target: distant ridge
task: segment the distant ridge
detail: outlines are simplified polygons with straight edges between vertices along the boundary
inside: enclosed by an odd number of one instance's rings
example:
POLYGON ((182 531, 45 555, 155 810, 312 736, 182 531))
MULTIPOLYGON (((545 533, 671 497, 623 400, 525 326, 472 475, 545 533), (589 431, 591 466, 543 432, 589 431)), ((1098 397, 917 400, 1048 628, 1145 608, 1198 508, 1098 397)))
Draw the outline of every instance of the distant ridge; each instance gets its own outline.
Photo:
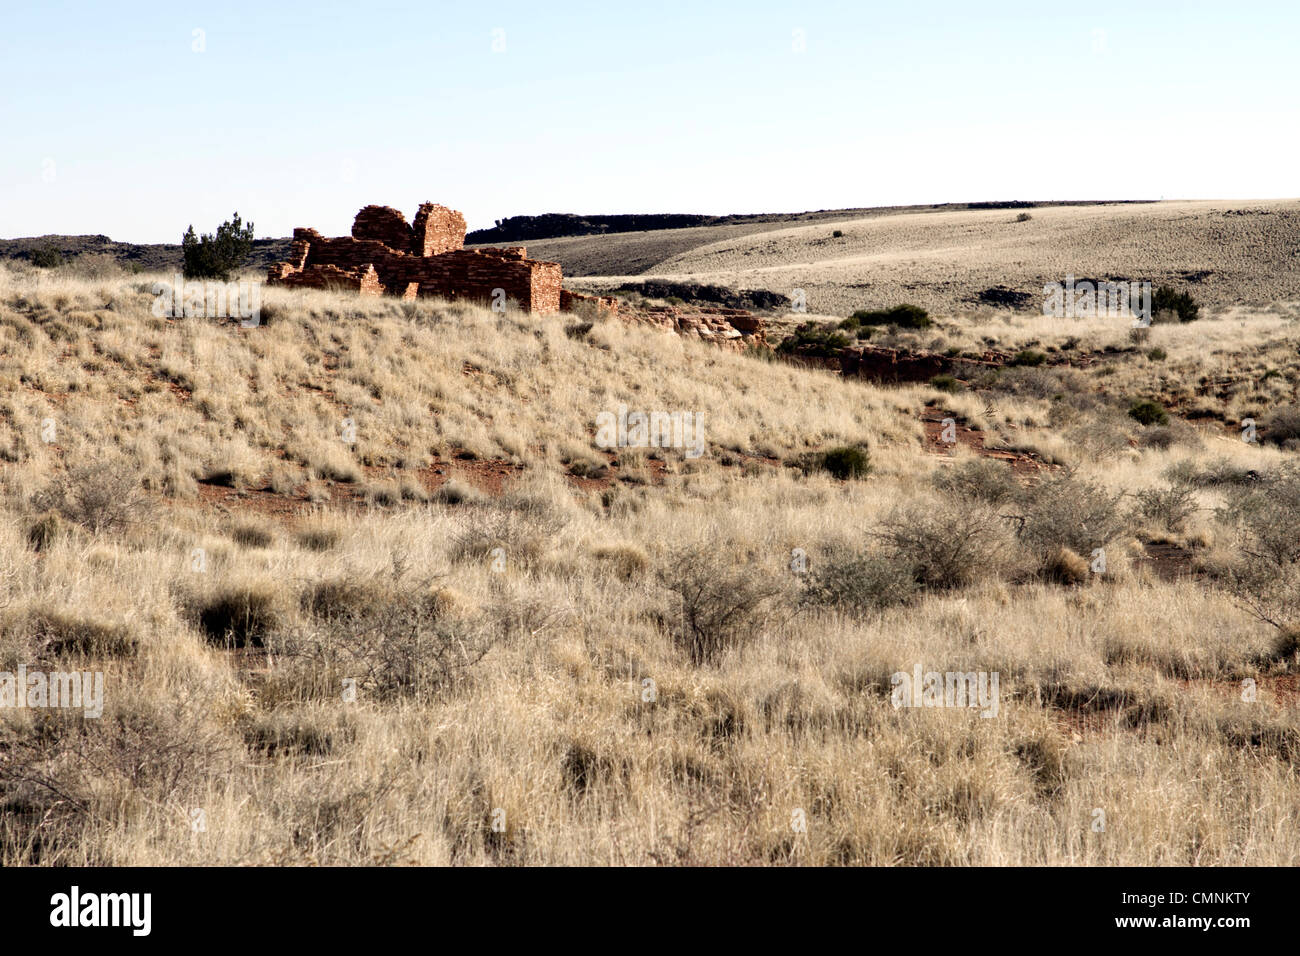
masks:
POLYGON ((868 207, 786 213, 732 214, 721 216, 693 214, 630 214, 596 215, 564 213, 550 213, 534 216, 520 215, 497 220, 495 227, 471 231, 466 238, 466 244, 488 244, 615 233, 732 225, 750 223, 799 223, 848 218, 874 213, 928 210, 976 210, 1023 209, 1050 206, 1078 206, 1152 202, 1156 200, 1139 200, 1033 201, 1011 200, 890 207, 868 207))

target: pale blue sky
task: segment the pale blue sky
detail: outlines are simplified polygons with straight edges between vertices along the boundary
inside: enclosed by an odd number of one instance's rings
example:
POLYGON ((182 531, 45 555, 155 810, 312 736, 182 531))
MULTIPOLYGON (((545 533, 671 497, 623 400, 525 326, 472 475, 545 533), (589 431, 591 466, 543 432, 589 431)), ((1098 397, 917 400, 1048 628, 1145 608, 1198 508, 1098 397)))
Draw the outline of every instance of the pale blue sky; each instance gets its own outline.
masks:
POLYGON ((357 208, 371 202, 397 206, 409 215, 426 199, 462 209, 474 229, 508 215, 550 212, 758 212, 997 199, 1293 197, 1300 140, 1300 2, 1226 0, 835 2, 455 2, 22 3, 6 0, 0 42, 5 81, 0 91, 0 236, 98 232, 129 241, 175 242, 189 222, 208 231, 236 209, 263 235, 287 235, 296 224, 344 235, 357 208))

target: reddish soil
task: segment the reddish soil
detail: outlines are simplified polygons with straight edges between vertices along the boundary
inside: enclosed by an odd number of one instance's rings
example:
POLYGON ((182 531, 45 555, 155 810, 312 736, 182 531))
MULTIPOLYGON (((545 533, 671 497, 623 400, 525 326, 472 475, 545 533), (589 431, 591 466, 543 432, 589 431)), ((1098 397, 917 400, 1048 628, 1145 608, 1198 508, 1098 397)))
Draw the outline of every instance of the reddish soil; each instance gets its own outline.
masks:
MULTIPOLYGON (((990 449, 985 446, 986 434, 957 421, 955 425, 956 444, 965 446, 979 456, 1005 462, 1021 477, 1032 476, 1055 467, 1032 453, 990 449)), ((958 418, 954 413, 938 409, 934 406, 927 406, 921 415, 925 431, 925 447, 929 452, 951 457, 954 446, 942 439, 944 418, 958 418)))
POLYGON ((1193 551, 1171 543, 1148 542, 1143 544, 1145 555, 1137 561, 1141 564, 1148 564, 1161 579, 1170 581, 1185 577, 1199 577, 1204 576, 1192 569, 1193 551))

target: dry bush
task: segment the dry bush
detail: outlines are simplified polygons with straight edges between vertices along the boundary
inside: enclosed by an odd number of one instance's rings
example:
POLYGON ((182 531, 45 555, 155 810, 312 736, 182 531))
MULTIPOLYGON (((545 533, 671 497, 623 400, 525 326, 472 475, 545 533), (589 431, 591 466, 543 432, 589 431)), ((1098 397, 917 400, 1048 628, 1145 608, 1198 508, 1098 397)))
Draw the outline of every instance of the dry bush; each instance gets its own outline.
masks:
POLYGON ((555 542, 556 537, 569 521, 567 517, 543 499, 521 497, 503 499, 475 507, 465 514, 460 531, 454 535, 452 558, 459 561, 486 560, 499 556, 493 553, 500 549, 507 563, 517 563, 524 567, 532 566, 555 542))
POLYGON ((1005 552, 1005 527, 997 514, 986 506, 975 503, 940 502, 933 505, 912 503, 895 508, 875 532, 886 552, 893 560, 910 569, 915 581, 926 589, 947 590, 965 586, 984 576, 994 574, 1001 570, 1005 552))
POLYGON ((1067 548, 1079 555, 1090 555, 1094 549, 1103 548, 1124 533, 1128 527, 1127 517, 1120 508, 1121 494, 1112 495, 1098 485, 1068 476, 1047 479, 1030 489, 1025 502, 1014 516, 1017 526, 1017 537, 1031 556, 1044 561, 1056 548, 1067 548))
POLYGON ((859 614, 872 612, 907 602, 917 590, 912 566, 892 556, 835 547, 824 557, 811 565, 803 581, 802 603, 809 606, 831 607, 859 614))
POLYGON ((226 734, 209 720, 211 702, 188 692, 164 702, 147 700, 108 709, 100 719, 86 720, 78 713, 58 711, 30 712, 25 720, 0 722, 0 821, 0 862, 51 865, 86 859, 101 865, 110 863, 108 844, 84 842, 90 828, 117 829, 139 812, 141 800, 157 805, 183 800, 202 791, 206 784, 229 774, 236 752, 226 734))
POLYGON ((668 609, 665 616, 675 622, 674 637, 686 651, 692 663, 698 665, 716 662, 727 650, 742 646, 755 638, 775 598, 782 593, 783 587, 744 564, 738 564, 725 548, 706 545, 690 545, 673 550, 655 571, 658 583, 676 596, 675 606, 668 609))
POLYGON ((1186 487, 1173 487, 1166 489, 1148 489, 1137 493, 1133 516, 1135 522, 1153 524, 1168 533, 1179 534, 1184 531, 1188 520, 1199 510, 1195 491, 1186 487))
POLYGON ((359 692, 380 702, 404 697, 427 703, 439 691, 459 683, 499 642, 524 633, 536 633, 548 625, 551 613, 535 605, 498 605, 493 612, 461 616, 448 612, 448 603, 440 592, 424 586, 393 586, 379 600, 374 587, 351 588, 336 581, 309 589, 309 604, 315 616, 308 622, 277 635, 272 647, 291 666, 293 681, 308 698, 337 695, 344 679, 354 680, 359 692))
POLYGON ((56 477, 31 499, 31 504, 37 511, 57 513, 67 520, 81 525, 94 533, 121 533, 145 518, 151 509, 134 471, 122 462, 98 461, 78 466, 56 477))
POLYGON ((985 458, 972 458, 957 465, 939 470, 934 475, 933 482, 938 489, 961 499, 993 505, 1003 505, 1017 500, 1023 494, 1023 489, 1010 467, 1004 463, 985 458))
POLYGON ((1300 537, 1295 530, 1300 520, 1300 480, 1290 479, 1271 483, 1267 490, 1246 493, 1220 510, 1218 517, 1234 530, 1240 554, 1237 560, 1227 571, 1227 586, 1240 605, 1260 619, 1286 633, 1300 629, 1300 537))

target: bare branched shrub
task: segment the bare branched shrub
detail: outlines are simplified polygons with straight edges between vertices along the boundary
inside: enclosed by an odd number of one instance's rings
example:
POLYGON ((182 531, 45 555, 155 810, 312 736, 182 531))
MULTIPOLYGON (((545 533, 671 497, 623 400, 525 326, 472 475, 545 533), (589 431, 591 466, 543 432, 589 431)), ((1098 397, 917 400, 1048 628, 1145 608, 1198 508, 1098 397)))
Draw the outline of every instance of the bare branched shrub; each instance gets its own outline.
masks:
POLYGON ((1238 604, 1263 621, 1285 632, 1292 632, 1300 628, 1300 537, 1295 530, 1300 518, 1300 481, 1292 479, 1273 483, 1267 490, 1247 493, 1220 511, 1218 517, 1235 531, 1240 556, 1227 573, 1227 585, 1238 604))
POLYGON ((703 545, 678 548, 657 569, 657 581, 676 597, 676 607, 669 607, 668 618, 678 620, 673 632, 695 665, 714 662, 728 649, 740 646, 757 636, 767 611, 782 589, 776 582, 756 573, 752 566, 736 562, 725 548, 703 545))
POLYGON ((830 607, 855 613, 868 613, 906 602, 913 596, 916 586, 912 568, 893 556, 841 549, 835 549, 811 566, 803 582, 804 589, 800 599, 804 605, 830 607))
POLYGON ((82 852, 82 834, 88 826, 114 827, 140 798, 156 804, 175 801, 201 791, 210 780, 229 773, 236 752, 226 734, 210 721, 211 701, 189 693, 162 703, 138 702, 127 708, 112 708, 97 720, 86 720, 79 713, 56 710, 33 712, 28 720, 0 722, 0 850, 0 861, 53 864, 76 859, 82 852))
POLYGON ((942 590, 962 587, 985 575, 1000 570, 1004 554, 1005 528, 998 515, 986 506, 974 503, 953 504, 945 502, 933 505, 914 503, 897 508, 882 522, 876 534, 888 555, 910 569, 916 582, 926 588, 942 590))
POLYGON ((1112 495, 1099 486, 1068 475, 1043 481, 1031 490, 1021 511, 1012 517, 1017 523, 1017 536, 1026 550, 1038 559, 1045 559, 1058 548, 1066 548, 1080 555, 1088 555, 1112 542, 1128 529, 1127 517, 1120 509, 1121 494, 1112 495))
POLYGON ((1195 491, 1186 487, 1174 487, 1167 489, 1148 489, 1138 493, 1133 515, 1137 521, 1154 524, 1164 531, 1174 534, 1180 533, 1186 528, 1186 523, 1198 509, 1195 491))
POLYGON ((297 669, 296 680, 310 696, 337 696, 343 679, 355 680, 358 691, 378 700, 405 698, 427 701, 437 692, 460 682, 495 646, 505 640, 540 633, 556 619, 557 610, 531 602, 502 602, 487 611, 454 614, 443 590, 429 587, 425 581, 413 587, 401 582, 380 594, 375 584, 351 589, 336 582, 309 589, 303 600, 313 615, 307 623, 275 635, 272 650, 297 669))
POLYGON ((1023 489, 1009 466, 1000 462, 983 458, 973 458, 958 465, 937 471, 933 480, 936 487, 962 499, 996 505, 1001 505, 1014 501, 1021 496, 1023 489))
POLYGON ((121 533, 145 518, 149 509, 138 478, 134 471, 120 462, 100 461, 79 466, 55 478, 31 499, 31 505, 39 512, 55 512, 68 520, 81 525, 94 533, 121 533))
POLYGON ((487 560, 500 548, 507 561, 529 566, 544 554, 567 523, 568 518, 540 498, 508 499, 474 508, 466 514, 461 530, 455 535, 452 556, 454 560, 487 560))

